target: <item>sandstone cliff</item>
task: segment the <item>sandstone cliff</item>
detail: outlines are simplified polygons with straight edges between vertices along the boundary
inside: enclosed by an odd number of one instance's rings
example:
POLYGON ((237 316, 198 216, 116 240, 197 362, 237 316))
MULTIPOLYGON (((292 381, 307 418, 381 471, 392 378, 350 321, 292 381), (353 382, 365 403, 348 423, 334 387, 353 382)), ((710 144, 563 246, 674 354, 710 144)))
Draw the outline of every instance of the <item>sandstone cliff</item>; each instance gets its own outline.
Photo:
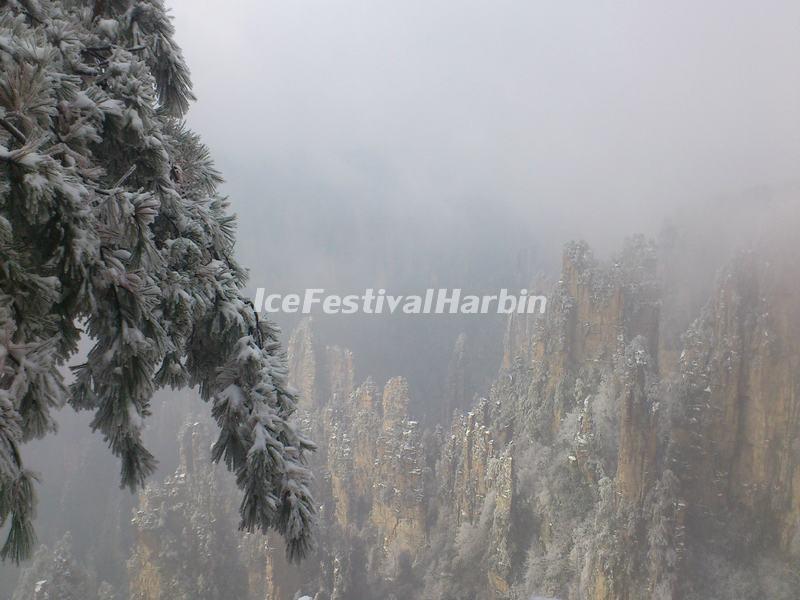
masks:
POLYGON ((692 317, 695 299, 677 299, 670 289, 677 271, 659 263, 656 245, 635 237, 608 263, 598 262, 585 244, 569 244, 544 317, 514 315, 507 323, 500 373, 489 391, 472 389, 465 374, 465 338, 456 339, 449 371, 442 374, 446 396, 440 422, 413 420, 408 382, 399 376, 385 382, 355 381, 354 356, 346 349, 318 344, 309 321, 292 333, 289 351, 293 383, 301 392, 300 418, 320 447, 313 459, 320 519, 317 551, 300 566, 287 565, 278 539, 265 544, 250 536, 227 540, 198 514, 208 514, 221 523, 234 511, 215 475, 197 468, 189 455, 205 451, 192 442, 176 476, 148 492, 137 515, 138 546, 130 568, 136 598, 160 599, 189 575, 173 562, 171 531, 191 531, 192 548, 213 537, 228 546, 242 574, 243 598, 282 600, 304 594, 319 600, 423 599, 428 600, 494 600, 539 597, 604 600, 795 599, 800 553, 800 300, 797 267, 779 255, 763 251, 739 254, 719 275, 705 307, 692 317), (196 494, 195 509, 170 509, 165 497, 180 498, 196 494))

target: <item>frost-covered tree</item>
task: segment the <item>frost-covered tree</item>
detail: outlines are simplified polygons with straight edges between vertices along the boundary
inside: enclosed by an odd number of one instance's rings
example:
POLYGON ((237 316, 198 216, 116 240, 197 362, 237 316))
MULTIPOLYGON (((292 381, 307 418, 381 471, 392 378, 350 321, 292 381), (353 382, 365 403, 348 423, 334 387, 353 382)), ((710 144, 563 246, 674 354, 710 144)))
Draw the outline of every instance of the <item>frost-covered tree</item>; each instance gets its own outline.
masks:
POLYGON ((275 327, 260 319, 240 292, 246 274, 233 258, 234 220, 216 189, 221 180, 200 140, 180 121, 193 97, 188 73, 162 0, 0 0, 0 523, 9 530, 0 556, 18 561, 29 555, 33 541, 34 477, 24 466, 20 445, 57 428, 51 410, 66 404, 93 412, 92 429, 101 432, 113 453, 121 459, 121 484, 135 490, 154 469, 155 459, 142 444, 141 430, 153 393, 161 387, 197 386, 203 398, 210 401, 221 430, 212 455, 233 471, 242 494, 240 527, 249 531, 276 528, 286 539, 289 556, 297 559, 309 548, 313 509, 304 457, 314 446, 289 423, 295 405, 275 327), (92 343, 87 362, 73 367, 75 380, 67 387, 60 369, 75 353, 82 334, 92 343))
MULTIPOLYGON (((45 546, 39 546, 31 563, 23 572, 11 600, 94 600, 97 596, 97 586, 92 575, 73 556, 71 535, 68 531, 55 545, 52 551, 45 546)), ((107 588, 109 584, 103 584, 107 588)))
MULTIPOLYGON (((232 524, 234 513, 230 508, 232 482, 220 480, 218 470, 207 462, 212 435, 210 423, 191 422, 184 425, 179 434, 181 462, 175 474, 158 483, 150 482, 139 496, 139 506, 132 521, 135 530, 133 550, 128 563, 128 588, 126 597, 130 600, 144 600, 152 598, 152 590, 157 587, 161 597, 177 600, 200 598, 207 600, 256 597, 248 591, 249 580, 241 559, 239 543, 246 537, 234 534, 232 524)), ((266 540, 261 536, 262 549, 266 540)))

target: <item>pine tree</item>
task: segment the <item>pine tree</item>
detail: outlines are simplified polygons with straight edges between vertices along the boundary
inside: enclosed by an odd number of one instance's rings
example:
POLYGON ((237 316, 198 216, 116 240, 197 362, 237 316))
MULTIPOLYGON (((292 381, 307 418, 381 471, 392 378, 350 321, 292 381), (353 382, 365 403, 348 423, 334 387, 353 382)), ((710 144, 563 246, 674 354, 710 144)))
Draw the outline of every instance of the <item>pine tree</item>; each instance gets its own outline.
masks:
POLYGON ((207 461, 211 445, 213 424, 195 421, 193 414, 178 434, 181 460, 176 472, 158 483, 150 482, 139 496, 140 503, 131 522, 135 529, 133 550, 128 563, 128 588, 126 598, 136 600, 152 598, 152 589, 158 589, 161 598, 214 600, 256 597, 248 592, 248 576, 240 556, 240 543, 248 536, 235 535, 232 525, 235 513, 230 510, 235 488, 231 481, 220 479, 218 470, 207 461))
POLYGON ((249 531, 274 528, 284 535, 290 557, 299 559, 309 547, 314 512, 305 457, 314 447, 290 423, 296 400, 287 383, 285 360, 274 325, 261 320, 240 292, 247 274, 234 260, 234 218, 217 190, 221 180, 203 143, 180 121, 193 98, 188 70, 173 37, 173 27, 161 0, 0 0, 0 525, 11 522, 0 556, 18 561, 29 556, 33 542, 34 476, 24 467, 20 445, 57 429, 51 411, 65 404, 93 412, 92 429, 100 432, 121 463, 121 484, 135 491, 155 468, 155 459, 142 444, 141 430, 153 393, 161 387, 197 386, 221 427, 213 459, 224 459, 242 491, 241 527, 249 531), (85 363, 73 367, 75 380, 67 386, 59 370, 75 353, 82 334, 93 343, 85 363))
POLYGON ((72 547, 71 535, 68 531, 55 545, 52 551, 45 546, 39 546, 31 563, 23 572, 11 600, 92 600, 97 597, 95 591, 97 587, 90 573, 75 559, 72 547))

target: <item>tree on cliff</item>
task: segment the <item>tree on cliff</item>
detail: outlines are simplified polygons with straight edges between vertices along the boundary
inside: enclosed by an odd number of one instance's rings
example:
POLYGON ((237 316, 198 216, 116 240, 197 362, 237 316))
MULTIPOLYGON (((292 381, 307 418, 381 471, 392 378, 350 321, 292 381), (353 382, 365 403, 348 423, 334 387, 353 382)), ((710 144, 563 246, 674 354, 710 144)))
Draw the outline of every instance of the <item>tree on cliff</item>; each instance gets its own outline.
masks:
POLYGON ((98 587, 89 571, 73 555, 71 534, 67 532, 55 545, 52 551, 45 546, 39 547, 30 563, 22 573, 11 600, 45 600, 49 599, 68 600, 98 600, 98 587))
POLYGON ((142 444, 141 430, 153 393, 161 387, 197 386, 221 427, 212 456, 233 471, 242 494, 240 527, 248 531, 274 529, 285 537, 290 558, 299 558, 308 550, 314 515, 305 456, 314 446, 289 423, 296 402, 287 384, 286 362, 272 325, 260 319, 240 291, 247 275, 233 258, 234 220, 216 189, 221 180, 200 140, 180 122, 193 98, 188 73, 162 0, 0 0, 0 526, 7 525, 8 535, 0 551, 2 558, 18 561, 29 556, 33 542, 34 476, 24 467, 20 445, 57 428, 51 411, 68 402, 74 409, 93 411, 92 429, 101 432, 113 453, 121 459, 121 484, 135 490, 154 469, 155 459, 142 444), (72 367, 75 380, 67 387, 60 369, 76 352, 83 332, 92 344, 85 363, 72 367))

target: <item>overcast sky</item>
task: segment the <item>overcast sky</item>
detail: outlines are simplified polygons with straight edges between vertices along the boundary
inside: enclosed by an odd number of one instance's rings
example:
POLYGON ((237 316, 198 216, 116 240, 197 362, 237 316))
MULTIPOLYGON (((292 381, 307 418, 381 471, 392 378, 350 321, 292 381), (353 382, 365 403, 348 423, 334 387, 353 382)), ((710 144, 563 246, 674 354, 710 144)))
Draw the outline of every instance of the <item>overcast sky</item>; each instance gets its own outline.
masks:
POLYGON ((637 229, 652 233, 677 205, 744 197, 760 203, 797 185, 800 154, 800 3, 793 1, 635 1, 241 0, 212 5, 191 0, 168 0, 199 99, 187 120, 205 139, 228 181, 225 187, 240 218, 240 257, 253 271, 253 283, 284 291, 305 287, 404 284, 416 270, 451 271, 475 278, 477 272, 494 273, 522 247, 542 245, 557 252, 564 240, 581 236, 605 249, 618 247, 618 238, 637 229))

